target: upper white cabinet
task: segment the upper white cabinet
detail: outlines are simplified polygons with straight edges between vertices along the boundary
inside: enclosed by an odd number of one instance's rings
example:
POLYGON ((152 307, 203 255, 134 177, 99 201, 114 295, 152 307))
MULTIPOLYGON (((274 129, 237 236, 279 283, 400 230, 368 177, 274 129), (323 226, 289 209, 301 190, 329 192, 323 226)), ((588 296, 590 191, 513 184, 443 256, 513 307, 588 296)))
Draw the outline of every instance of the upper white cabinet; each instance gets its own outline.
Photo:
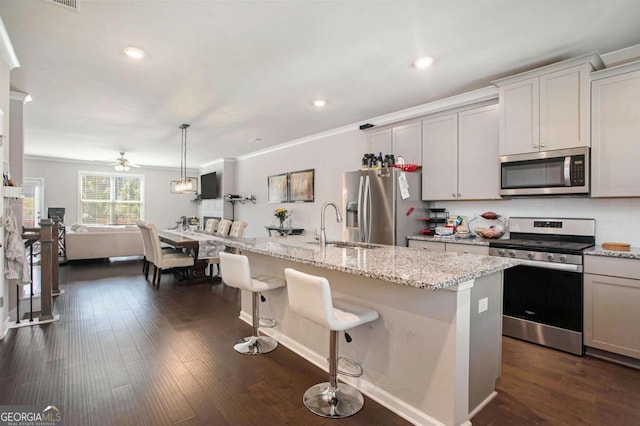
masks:
POLYGON ((592 90, 592 133, 591 168, 591 197, 633 197, 640 196, 640 171, 637 166, 640 155, 640 63, 626 65, 602 71, 593 75, 592 90))
POLYGON ((590 145, 589 118, 590 105, 589 92, 589 74, 596 69, 605 67, 598 54, 591 54, 492 82, 499 87, 500 111, 500 155, 505 155, 571 148, 590 145))
POLYGON ((421 165, 422 155, 422 130, 420 121, 395 127, 392 130, 392 152, 395 157, 402 156, 406 163, 421 165))
POLYGON ((539 150, 539 80, 537 77, 499 87, 500 111, 500 144, 499 155, 505 155, 517 153, 531 152, 539 150))
POLYGON ((422 124, 423 137, 422 180, 422 200, 457 200, 458 147, 458 114, 455 113, 424 120, 422 124))
POLYGON ((390 127, 389 129, 379 130, 368 134, 368 152, 377 154, 382 151, 383 155, 390 153, 392 148, 392 130, 390 127))
POLYGON ((457 194, 459 199, 471 200, 486 199, 500 199, 499 191, 500 187, 499 150, 498 146, 499 136, 499 122, 498 105, 491 105, 485 107, 477 108, 459 113, 458 150, 458 189, 457 194))
POLYGON ((422 126, 423 136, 423 146, 422 195, 423 200, 460 200, 499 199, 498 128, 498 105, 489 105, 423 120, 422 126))
POLYGON ((381 152, 383 155, 391 153, 396 157, 402 156, 406 163, 416 164, 421 165, 422 149, 422 132, 420 120, 412 123, 396 126, 389 128, 372 132, 368 134, 369 148, 369 152, 377 154, 381 152))

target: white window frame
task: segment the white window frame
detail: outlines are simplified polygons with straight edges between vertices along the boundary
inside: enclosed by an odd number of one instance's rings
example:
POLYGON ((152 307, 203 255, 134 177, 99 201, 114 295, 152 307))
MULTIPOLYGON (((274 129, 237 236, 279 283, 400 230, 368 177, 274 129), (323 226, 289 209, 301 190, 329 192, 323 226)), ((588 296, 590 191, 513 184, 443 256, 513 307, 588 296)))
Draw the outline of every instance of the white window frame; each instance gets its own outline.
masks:
MULTIPOLYGON (((78 171, 78 223, 83 223, 82 198, 82 180, 83 176, 103 176, 113 178, 123 177, 130 178, 139 178, 141 183, 140 219, 141 220, 145 220, 145 206, 146 202, 145 191, 145 175, 141 174, 120 173, 114 172, 115 173, 105 172, 83 171, 78 171)), ((110 199, 108 202, 114 205, 119 203, 115 201, 115 186, 112 185, 110 189, 110 199)), ((117 225, 115 224, 107 224, 110 225, 117 225)), ((125 204, 125 202, 119 202, 125 204)), ((134 223, 130 225, 136 225, 134 223)), ((92 226, 89 223, 88 226, 92 226)))
MULTIPOLYGON (((28 181, 36 185, 33 186, 39 186, 40 190, 40 196, 36 203, 36 207, 40 207, 40 211, 34 212, 36 216, 39 215, 39 220, 46 218, 45 205, 45 178, 25 177, 23 180, 23 187, 28 181)), ((38 227, 39 221, 37 217, 34 217, 34 227, 38 227)), ((24 210, 22 218, 23 222, 22 226, 24 226, 24 210)))

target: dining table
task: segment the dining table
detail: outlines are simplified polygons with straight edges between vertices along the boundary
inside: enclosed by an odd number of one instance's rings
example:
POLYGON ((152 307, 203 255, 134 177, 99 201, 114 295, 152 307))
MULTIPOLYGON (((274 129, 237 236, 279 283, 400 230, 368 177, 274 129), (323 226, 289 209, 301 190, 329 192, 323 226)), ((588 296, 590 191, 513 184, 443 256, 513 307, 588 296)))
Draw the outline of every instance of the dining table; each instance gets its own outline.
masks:
POLYGON ((187 230, 183 231, 178 229, 169 229, 167 230, 159 230, 158 235, 161 242, 180 250, 183 250, 194 258, 194 262, 193 266, 183 278, 182 281, 187 281, 190 283, 196 283, 205 279, 212 280, 215 278, 207 276, 205 272, 207 268, 208 264, 206 259, 199 258, 199 253, 200 243, 204 241, 220 241, 222 246, 222 239, 213 235, 200 231, 187 230))

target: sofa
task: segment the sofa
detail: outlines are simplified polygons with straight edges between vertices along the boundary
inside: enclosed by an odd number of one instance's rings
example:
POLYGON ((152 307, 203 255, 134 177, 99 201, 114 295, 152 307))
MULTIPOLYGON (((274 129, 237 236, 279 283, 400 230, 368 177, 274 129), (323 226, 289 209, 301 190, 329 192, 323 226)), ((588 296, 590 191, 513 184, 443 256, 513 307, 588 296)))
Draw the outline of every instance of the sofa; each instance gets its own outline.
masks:
POLYGON ((94 259, 127 256, 143 256, 143 250, 142 236, 138 227, 129 225, 125 226, 94 226, 75 225, 67 227, 65 239, 66 257, 69 261, 77 260, 94 259))

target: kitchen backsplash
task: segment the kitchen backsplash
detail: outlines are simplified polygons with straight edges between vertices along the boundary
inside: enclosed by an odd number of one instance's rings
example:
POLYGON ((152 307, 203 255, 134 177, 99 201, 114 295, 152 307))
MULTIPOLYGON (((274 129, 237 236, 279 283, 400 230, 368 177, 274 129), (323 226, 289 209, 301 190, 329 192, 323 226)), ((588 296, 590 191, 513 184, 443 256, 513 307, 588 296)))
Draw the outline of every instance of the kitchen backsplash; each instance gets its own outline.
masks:
POLYGON ((511 217, 516 216, 537 216, 587 218, 594 218, 596 222, 596 241, 598 245, 604 242, 626 242, 640 248, 640 198, 601 199, 579 198, 527 198, 520 199, 485 201, 469 201, 435 202, 434 207, 446 208, 453 215, 465 215, 470 219, 486 211, 493 211, 503 216, 511 217))

